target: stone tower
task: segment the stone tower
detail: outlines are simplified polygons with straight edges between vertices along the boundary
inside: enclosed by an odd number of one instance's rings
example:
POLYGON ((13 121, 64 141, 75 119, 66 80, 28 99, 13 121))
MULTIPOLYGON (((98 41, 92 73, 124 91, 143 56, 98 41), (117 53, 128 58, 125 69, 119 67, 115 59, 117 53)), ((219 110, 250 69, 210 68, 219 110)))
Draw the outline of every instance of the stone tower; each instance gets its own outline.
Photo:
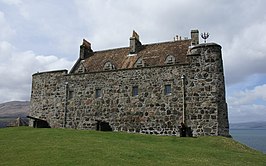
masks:
POLYGON ((194 98, 189 105, 187 103, 187 110, 191 111, 190 116, 190 121, 188 125, 191 125, 199 131, 206 133, 215 133, 215 135, 229 136, 229 126, 228 119, 227 106, 225 96, 225 87, 223 65, 221 49, 220 45, 213 43, 204 43, 192 47, 188 55, 190 62, 191 67, 193 72, 189 74, 193 74, 188 81, 187 96, 194 98))

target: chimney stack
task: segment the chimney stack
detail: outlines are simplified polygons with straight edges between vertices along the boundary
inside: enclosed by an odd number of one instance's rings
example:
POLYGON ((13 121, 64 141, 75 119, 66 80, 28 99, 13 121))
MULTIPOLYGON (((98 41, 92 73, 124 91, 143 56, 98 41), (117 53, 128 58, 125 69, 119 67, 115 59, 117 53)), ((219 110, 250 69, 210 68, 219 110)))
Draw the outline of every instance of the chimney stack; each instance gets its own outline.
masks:
POLYGON ((194 45, 200 44, 199 43, 199 31, 197 30, 191 30, 191 41, 192 39, 191 44, 194 45))
POLYGON ((136 53, 140 50, 142 45, 139 39, 139 35, 133 30, 132 37, 130 37, 130 54, 134 54, 136 53))
POLYGON ((93 52, 93 50, 91 48, 91 43, 87 41, 84 39, 83 38, 83 42, 81 46, 80 47, 80 60, 83 60, 89 57, 93 52))

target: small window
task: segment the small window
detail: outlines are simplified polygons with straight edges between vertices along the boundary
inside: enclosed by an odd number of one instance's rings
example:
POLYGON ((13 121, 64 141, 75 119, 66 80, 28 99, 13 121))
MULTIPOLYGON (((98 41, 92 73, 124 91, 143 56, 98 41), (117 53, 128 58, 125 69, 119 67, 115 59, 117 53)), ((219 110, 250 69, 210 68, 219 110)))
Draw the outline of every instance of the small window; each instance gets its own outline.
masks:
POLYGON ((101 89, 96 89, 96 98, 98 98, 102 97, 102 93, 101 89))
POLYGON ((138 96, 138 86, 133 86, 132 91, 132 96, 138 96))
POLYGON ((72 99, 74 95, 74 91, 73 90, 69 90, 68 93, 68 99, 72 99))
POLYGON ((143 62, 142 58, 139 58, 136 62, 134 66, 137 67, 144 67, 144 60, 143 62))
POLYGON ((106 62, 104 66, 104 70, 114 70, 115 68, 115 66, 110 62, 106 62))
POLYGON ((165 91, 164 89, 165 95, 170 95, 171 93, 171 85, 165 85, 165 91))
POLYGON ((175 62, 175 57, 173 55, 169 55, 166 57, 165 64, 174 64, 175 62))

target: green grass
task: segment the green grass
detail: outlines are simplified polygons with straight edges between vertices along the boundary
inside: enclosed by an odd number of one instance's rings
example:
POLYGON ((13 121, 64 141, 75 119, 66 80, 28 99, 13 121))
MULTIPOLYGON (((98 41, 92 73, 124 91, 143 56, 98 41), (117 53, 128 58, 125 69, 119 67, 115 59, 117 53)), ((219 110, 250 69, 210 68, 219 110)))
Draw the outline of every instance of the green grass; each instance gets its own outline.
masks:
POLYGON ((0 165, 17 165, 21 166, 25 165, 72 165, 153 165, 229 165, 239 165, 243 166, 258 165, 266 165, 266 155, 260 152, 251 149, 229 138, 221 137, 178 138, 179 137, 132 134, 113 132, 108 132, 86 131, 66 129, 38 129, 26 127, 21 127, 17 128, 8 128, 0 129, 0 165))

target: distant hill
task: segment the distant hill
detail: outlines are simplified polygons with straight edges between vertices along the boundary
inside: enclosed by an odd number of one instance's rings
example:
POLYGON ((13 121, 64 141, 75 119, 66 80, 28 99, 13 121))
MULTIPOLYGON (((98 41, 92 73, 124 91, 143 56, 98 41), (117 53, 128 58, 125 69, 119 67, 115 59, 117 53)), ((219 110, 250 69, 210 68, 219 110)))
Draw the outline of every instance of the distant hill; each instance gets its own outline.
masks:
POLYGON ((26 117, 28 115, 29 111, 29 106, 30 102, 28 101, 10 101, 12 102, 8 102, 0 104, 0 116, 1 118, 6 117, 26 117))
POLYGON ((230 124, 230 129, 266 129, 266 121, 261 121, 257 122, 252 122, 238 123, 234 123, 230 124))
POLYGON ((0 128, 5 127, 11 123, 13 121, 19 117, 26 117, 29 113, 29 108, 30 102, 28 101, 10 101, 12 102, 8 102, 0 104, 0 128))

